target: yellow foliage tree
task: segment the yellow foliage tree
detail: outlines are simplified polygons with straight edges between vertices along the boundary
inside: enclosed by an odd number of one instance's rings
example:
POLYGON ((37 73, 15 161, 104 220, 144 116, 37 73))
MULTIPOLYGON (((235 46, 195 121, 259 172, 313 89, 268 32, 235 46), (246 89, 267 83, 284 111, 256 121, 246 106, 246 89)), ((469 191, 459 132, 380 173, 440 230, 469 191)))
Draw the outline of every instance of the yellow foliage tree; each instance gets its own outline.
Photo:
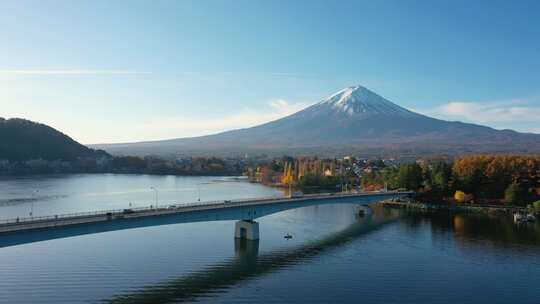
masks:
POLYGON ((292 185, 294 181, 293 171, 292 166, 290 163, 286 163, 284 167, 284 171, 281 182, 286 185, 292 185))
POLYGON ((470 195, 468 195, 464 192, 459 190, 455 192, 454 198, 458 203, 462 203, 470 201, 470 195))

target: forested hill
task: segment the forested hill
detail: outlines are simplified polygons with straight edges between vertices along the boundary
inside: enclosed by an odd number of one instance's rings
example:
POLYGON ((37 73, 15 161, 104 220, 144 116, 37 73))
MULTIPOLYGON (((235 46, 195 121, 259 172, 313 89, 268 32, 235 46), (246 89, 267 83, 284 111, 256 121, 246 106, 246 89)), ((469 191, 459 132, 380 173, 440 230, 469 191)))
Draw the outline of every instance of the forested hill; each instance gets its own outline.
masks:
POLYGON ((109 155, 105 152, 100 150, 93 150, 77 142, 68 136, 46 125, 19 118, 5 119, 0 117, 0 159, 4 159, 16 161, 21 161, 33 159, 56 160, 64 160, 69 161, 84 157, 89 157, 96 158, 109 155))

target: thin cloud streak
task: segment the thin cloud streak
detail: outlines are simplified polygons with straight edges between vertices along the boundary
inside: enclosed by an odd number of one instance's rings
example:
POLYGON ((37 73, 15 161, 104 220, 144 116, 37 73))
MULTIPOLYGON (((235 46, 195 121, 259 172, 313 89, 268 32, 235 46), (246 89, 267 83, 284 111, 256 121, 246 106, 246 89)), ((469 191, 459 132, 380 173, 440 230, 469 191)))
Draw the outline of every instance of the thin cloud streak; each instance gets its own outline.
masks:
POLYGON ((142 123, 134 127, 135 129, 140 128, 143 133, 150 134, 160 134, 158 139, 164 139, 199 136, 212 134, 230 130, 250 127, 269 122, 292 114, 301 110, 309 105, 308 103, 299 102, 293 103, 283 99, 273 99, 268 101, 266 109, 257 110, 249 109, 245 109, 241 110, 237 113, 217 118, 172 117, 164 119, 154 120, 142 123))
POLYGON ((147 74, 151 74, 151 72, 147 72, 126 70, 100 70, 70 69, 59 69, 43 70, 36 69, 32 70, 0 70, 0 74, 9 75, 128 75, 147 74))

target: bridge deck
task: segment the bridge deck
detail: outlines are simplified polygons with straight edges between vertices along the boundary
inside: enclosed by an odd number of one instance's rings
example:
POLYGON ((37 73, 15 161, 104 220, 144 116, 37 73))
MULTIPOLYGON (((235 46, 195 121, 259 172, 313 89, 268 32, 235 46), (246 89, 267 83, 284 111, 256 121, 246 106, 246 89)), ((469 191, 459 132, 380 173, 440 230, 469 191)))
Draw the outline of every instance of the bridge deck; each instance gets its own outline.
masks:
POLYGON ((410 195, 410 192, 370 192, 368 193, 340 193, 332 194, 328 193, 322 194, 303 195, 302 197, 291 198, 287 197, 250 199, 244 200, 219 201, 185 204, 180 205, 176 204, 157 208, 155 207, 149 207, 91 212, 38 217, 19 218, 0 221, 0 234, 58 227, 102 222, 129 219, 144 218, 167 215, 186 213, 197 211, 225 209, 248 206, 259 206, 273 204, 319 200, 373 196, 410 195))

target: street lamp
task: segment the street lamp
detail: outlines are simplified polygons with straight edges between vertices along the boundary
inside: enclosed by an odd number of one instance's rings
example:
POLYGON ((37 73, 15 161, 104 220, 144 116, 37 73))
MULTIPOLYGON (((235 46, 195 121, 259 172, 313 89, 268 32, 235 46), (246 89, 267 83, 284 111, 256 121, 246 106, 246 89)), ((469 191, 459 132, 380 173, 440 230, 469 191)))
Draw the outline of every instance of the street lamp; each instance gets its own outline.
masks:
POLYGON ((154 187, 150 187, 151 190, 155 191, 155 204, 157 210, 158 207, 158 190, 154 187))
POLYGON ((197 184, 198 196, 198 200, 200 203, 200 184, 197 184))
POLYGON ((292 189, 292 182, 293 181, 289 180, 289 193, 288 193, 290 198, 294 197, 293 196, 292 189))
POLYGON ((34 206, 34 202, 37 196, 37 192, 38 194, 39 190, 34 190, 32 194, 31 205, 31 209, 29 214, 31 218, 32 217, 33 217, 34 206))

